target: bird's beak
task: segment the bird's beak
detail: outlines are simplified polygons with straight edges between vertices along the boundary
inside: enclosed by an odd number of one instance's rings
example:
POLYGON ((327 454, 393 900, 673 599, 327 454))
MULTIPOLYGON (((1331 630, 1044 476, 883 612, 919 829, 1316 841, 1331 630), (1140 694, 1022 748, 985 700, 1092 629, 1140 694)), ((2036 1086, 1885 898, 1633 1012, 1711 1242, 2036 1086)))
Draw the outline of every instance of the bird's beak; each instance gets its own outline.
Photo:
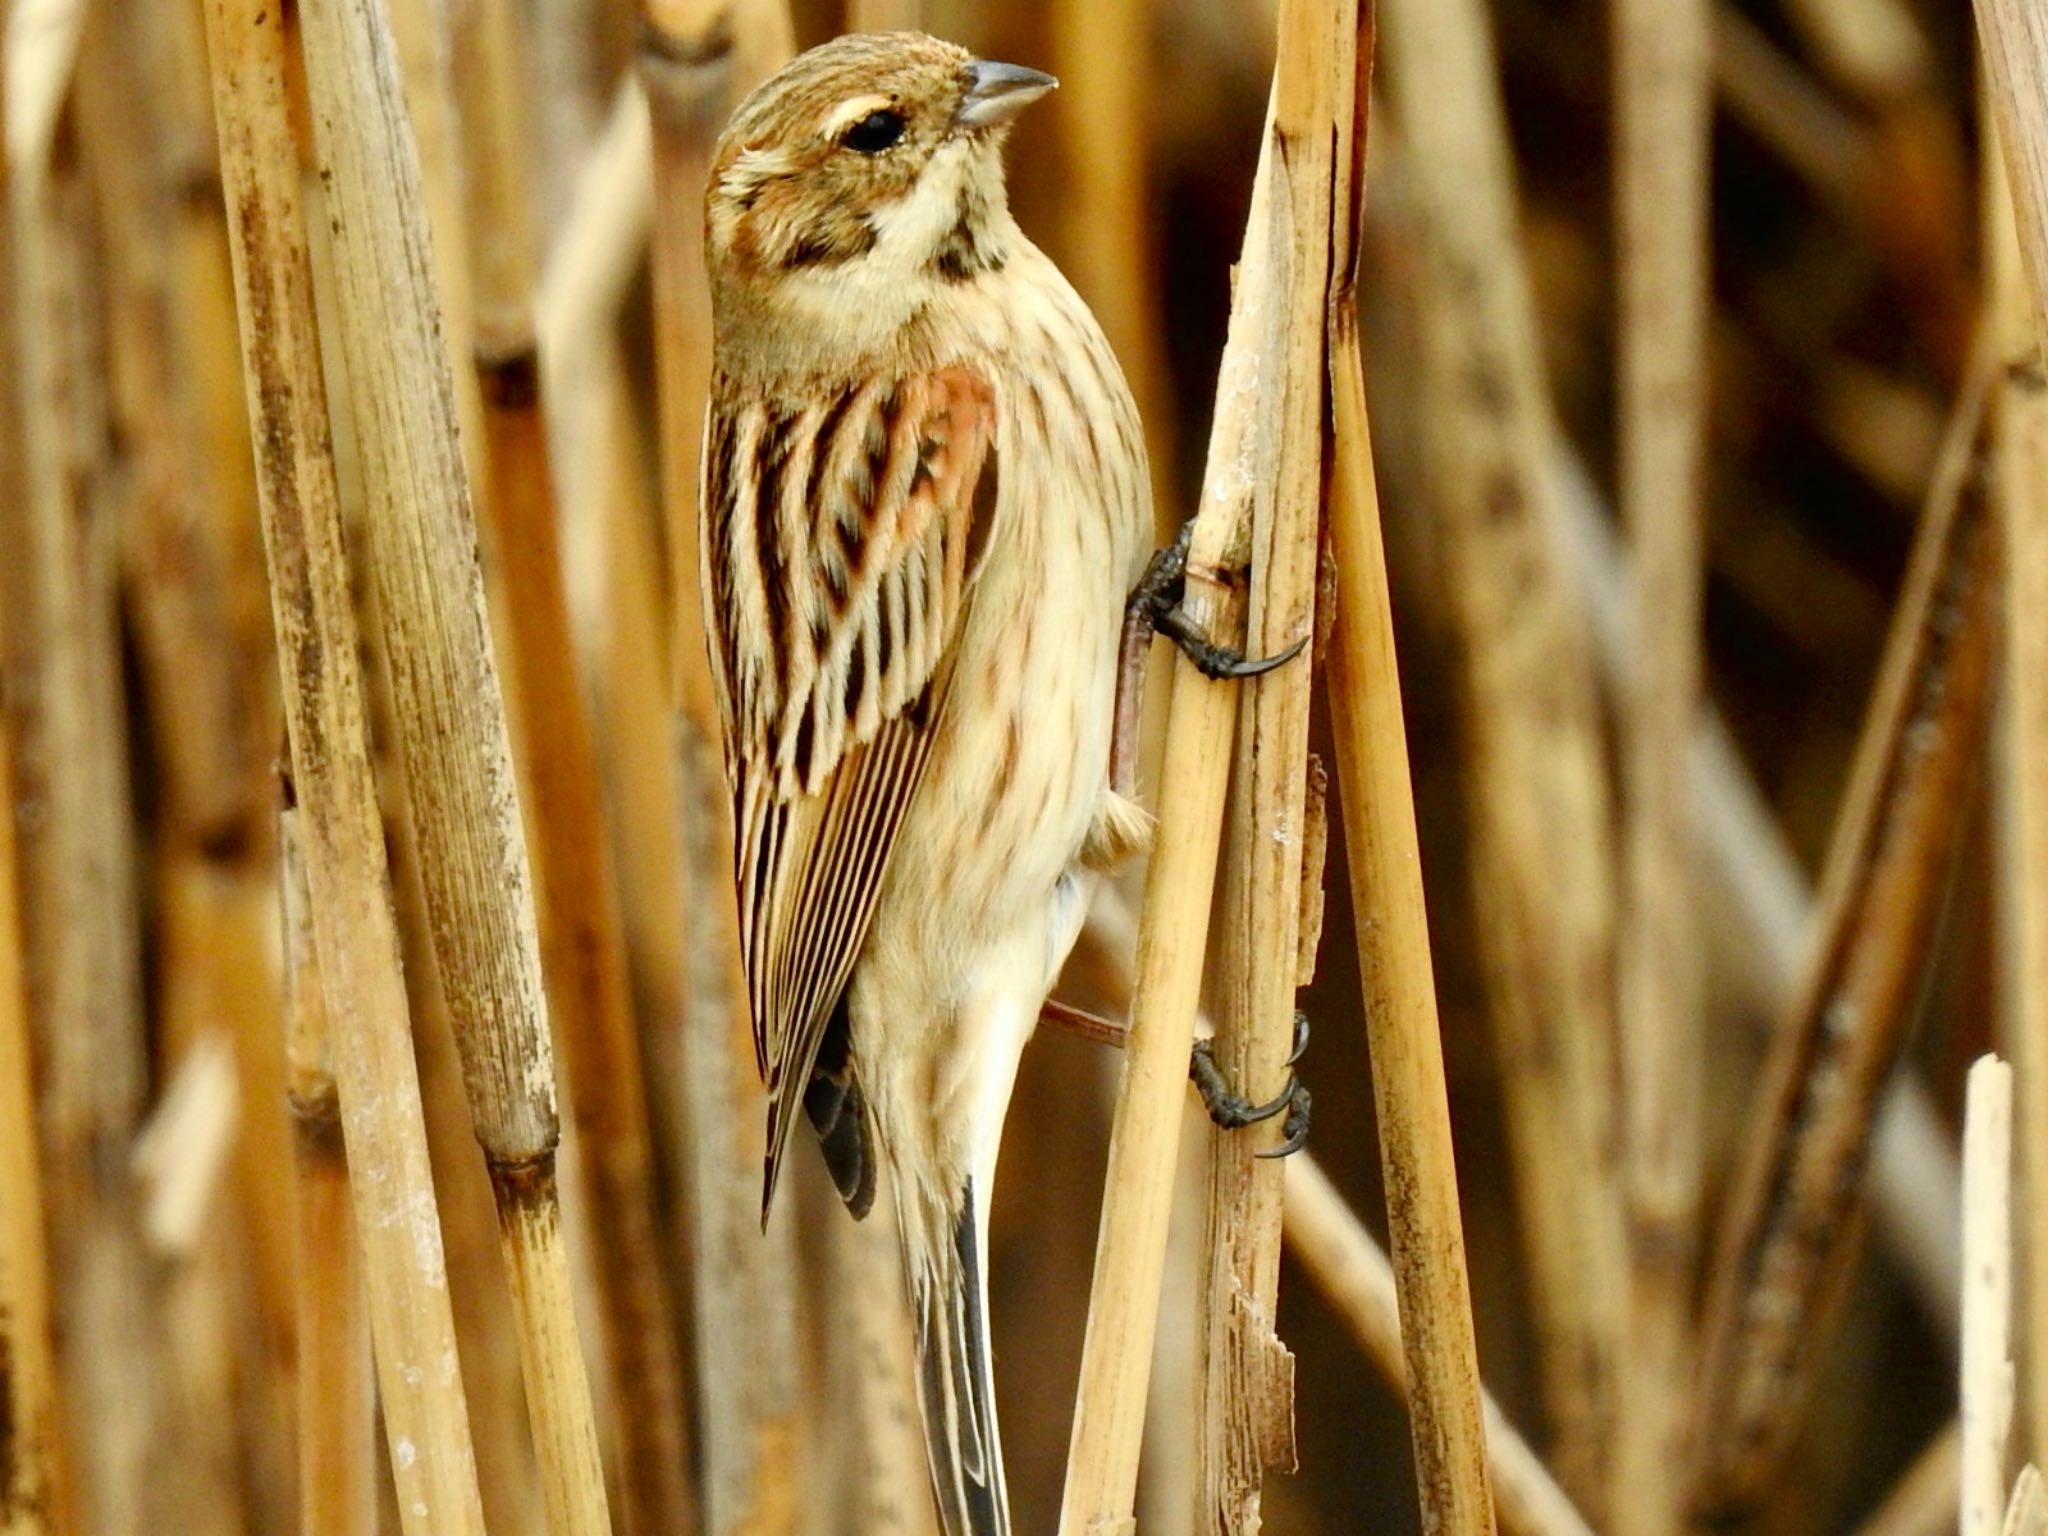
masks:
POLYGON ((955 127, 979 128, 1009 123, 1027 106, 1058 86, 1056 78, 1041 71, 1002 62, 978 61, 969 68, 970 84, 955 115, 955 127))

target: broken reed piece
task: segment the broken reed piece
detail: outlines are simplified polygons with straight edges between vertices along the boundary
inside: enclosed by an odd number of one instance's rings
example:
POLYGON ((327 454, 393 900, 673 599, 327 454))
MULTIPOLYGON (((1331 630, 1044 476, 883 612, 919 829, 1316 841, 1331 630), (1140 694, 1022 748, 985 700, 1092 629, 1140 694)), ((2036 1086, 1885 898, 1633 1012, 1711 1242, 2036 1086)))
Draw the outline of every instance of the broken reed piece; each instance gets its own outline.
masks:
POLYGON ((1406 731, 1366 398, 1355 287, 1347 280, 1333 304, 1330 363, 1333 459, 1329 510, 1337 615, 1330 642, 1327 674, 1365 1019, 1368 1034, 1419 1496, 1430 1536, 1489 1536, 1495 1527, 1484 1417, 1406 731))
MULTIPOLYGON (((1253 311, 1261 393, 1248 447, 1250 587, 1244 654, 1278 656, 1314 634, 1323 524, 1323 437, 1328 299, 1337 230, 1355 228, 1351 134, 1359 27, 1358 0, 1287 0, 1278 14, 1278 47, 1269 135, 1272 178, 1264 232, 1275 267, 1262 310, 1253 311)), ((1215 978, 1213 1061, 1238 1090, 1259 1104, 1287 1091, 1297 993, 1312 969, 1323 850, 1311 832, 1309 736, 1315 657, 1308 650, 1239 693, 1233 790, 1226 807, 1215 978)), ((1204 1522, 1229 1533, 1258 1529, 1265 1468, 1294 1469, 1293 1360, 1277 1334, 1284 1171, 1269 1155, 1286 1130, 1278 1117, 1263 1126, 1205 1132, 1206 1194, 1200 1232, 1195 1390, 1200 1403, 1195 1502, 1204 1522)))
POLYGON ((1642 1536, 1675 1536, 1687 1526, 1683 1490, 1669 1474, 1681 1450, 1692 1361, 1693 1285, 1702 1193, 1704 1005, 1697 939, 1689 758, 1701 690, 1703 457, 1706 428, 1710 78, 1709 0, 1621 0, 1612 10, 1618 301, 1616 316, 1619 505, 1628 540, 1636 638, 1622 693, 1622 890, 1615 1045, 1622 1108, 1618 1154, 1626 1182, 1630 1265, 1626 1366, 1615 1381, 1612 1457, 1605 1496, 1594 1505, 1619 1527, 1642 1536))
POLYGON ((1400 145, 1412 162, 1413 270, 1422 491, 1441 531, 1449 616, 1455 632, 1458 715, 1479 961, 1505 1101, 1513 1189, 1537 1340, 1539 1377, 1561 1480, 1597 1518, 1607 1479, 1627 1337, 1627 1199, 1616 1158, 1614 999, 1616 904, 1611 794, 1592 642, 1551 532, 1560 520, 1551 456, 1559 435, 1540 349, 1536 309, 1518 214, 1511 148, 1489 15, 1478 0, 1383 0, 1381 58, 1400 145))
POLYGON ((1960 813, 1984 738, 1997 630, 1997 530, 1987 507, 1982 448, 1988 367, 1978 365, 1957 401, 1836 823, 1822 882, 1812 958, 1798 999, 1767 1060, 1711 1266, 1689 1455, 1693 1502, 1700 1513, 1737 1512, 1760 1499, 1789 1442, 1829 1334, 1829 1307, 1855 1251, 1854 1220, 1878 1106, 1904 1044, 1964 819, 1960 813))
MULTIPOLYGON (((352 1177, 349 1181, 399 1518, 406 1536, 482 1536, 483 1525, 386 863, 384 829, 369 757, 365 691, 341 522, 298 161, 287 102, 284 18, 274 0, 207 0, 206 21, 247 389, 305 882, 322 996, 333 1030, 330 1052, 352 1177)), ((314 8, 333 27, 344 21, 323 6, 314 8)))
POLYGON ((293 1156, 292 1202, 295 1245, 299 1510, 301 1536, 374 1536, 376 1526, 375 1388, 357 1247, 351 1225, 348 1163, 332 1060, 332 1040, 314 933, 296 810, 287 806, 280 815, 278 841, 284 948, 284 1032, 293 1156))
POLYGON ((784 0, 643 0, 639 64, 652 127, 654 174, 652 276, 660 481, 669 547, 676 819, 681 829, 682 908, 685 913, 684 1006, 677 1041, 688 1149, 684 1206, 689 1212, 703 1521, 709 1536, 791 1531, 797 1519, 799 1393, 794 1316, 795 1259, 789 1201, 782 1202, 763 1239, 757 1190, 764 1150, 765 1100, 758 1082, 739 940, 729 796, 698 587, 698 469, 711 357, 709 293, 703 258, 703 198, 712 146, 732 106, 795 51, 793 29, 784 0))
POLYGON ((311 7, 302 18, 308 92, 336 235, 336 317, 364 481, 368 563, 375 578, 435 956, 460 1055, 473 1126, 493 1181, 544 1504, 555 1536, 610 1530, 591 1396, 578 1337, 555 1170, 559 1125, 534 905, 500 678, 491 643, 449 360, 443 346, 418 161, 399 91, 393 35, 381 0, 311 7))
POLYGON ((1963 1275, 1960 1386, 1960 1536, 2000 1536, 2008 1501, 2004 1465, 2014 1402, 2014 1379, 2010 1348, 2013 1267, 2012 1230, 2012 1072, 2009 1065, 1991 1054, 1974 1062, 1967 1076, 1963 1136, 1962 1237, 1963 1275))
MULTIPOLYGON (((678 1338, 662 1260, 642 1066, 617 888, 610 865, 597 755, 579 678, 565 595, 536 331, 536 288, 520 99, 526 59, 519 21, 507 0, 472 0, 455 11, 458 94, 477 375, 487 468, 479 498, 493 537, 496 610, 509 647, 510 704, 519 727, 543 968, 580 1140, 578 1161, 599 1330, 611 1390, 610 1417, 623 1529, 631 1536, 693 1527, 678 1338)), ((592 1454, 575 1467, 588 1520, 603 1524, 602 1472, 580 1428, 566 1444, 592 1454)))
MULTIPOLYGON (((1381 1375, 1403 1398, 1407 1398, 1407 1378, 1393 1268, 1389 1259, 1311 1156, 1302 1152, 1289 1161, 1285 1231, 1289 1248, 1381 1375)), ((1500 1528, 1508 1536, 1592 1536, 1592 1529, 1533 1449, 1509 1423, 1493 1397, 1482 1390, 1488 1458, 1500 1528)))

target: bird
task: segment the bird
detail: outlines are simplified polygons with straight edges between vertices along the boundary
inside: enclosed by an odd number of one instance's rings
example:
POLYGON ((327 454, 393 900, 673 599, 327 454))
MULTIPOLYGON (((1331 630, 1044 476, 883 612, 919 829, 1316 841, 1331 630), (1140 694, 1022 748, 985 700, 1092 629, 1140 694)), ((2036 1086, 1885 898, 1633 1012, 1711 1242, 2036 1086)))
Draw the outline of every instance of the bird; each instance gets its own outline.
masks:
POLYGON ((1128 599, 1148 567, 1152 498, 1138 410, 1104 332, 1070 283, 1019 227, 1007 204, 1002 151, 1012 123, 1057 81, 919 33, 846 35, 801 54, 742 100, 713 148, 703 206, 714 347, 701 477, 701 593, 733 807, 736 887, 749 1006, 767 1102, 764 1222, 802 1107, 845 1205, 865 1215, 883 1178, 892 1197, 915 1333, 918 1391, 935 1499, 946 1536, 1006 1536, 1011 1527, 990 1370, 986 1252, 998 1143, 1021 1054, 1106 870, 1144 844, 1150 823, 1113 767, 1128 599))

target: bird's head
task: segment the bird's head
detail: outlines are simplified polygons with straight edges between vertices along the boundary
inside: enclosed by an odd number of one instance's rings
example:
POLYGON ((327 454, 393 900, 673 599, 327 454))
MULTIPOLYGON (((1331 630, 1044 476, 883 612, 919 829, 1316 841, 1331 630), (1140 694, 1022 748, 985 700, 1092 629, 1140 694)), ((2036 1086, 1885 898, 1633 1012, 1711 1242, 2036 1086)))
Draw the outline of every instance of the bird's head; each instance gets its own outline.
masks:
POLYGON ((1016 231, 1006 208, 1000 146, 1010 121, 1057 84, 1051 76, 1019 66, 981 61, 955 45, 916 33, 847 35, 804 53, 754 91, 739 107, 716 146, 706 196, 707 255, 715 293, 769 300, 789 318, 859 305, 879 323, 935 288, 968 282, 1005 264, 1016 231))

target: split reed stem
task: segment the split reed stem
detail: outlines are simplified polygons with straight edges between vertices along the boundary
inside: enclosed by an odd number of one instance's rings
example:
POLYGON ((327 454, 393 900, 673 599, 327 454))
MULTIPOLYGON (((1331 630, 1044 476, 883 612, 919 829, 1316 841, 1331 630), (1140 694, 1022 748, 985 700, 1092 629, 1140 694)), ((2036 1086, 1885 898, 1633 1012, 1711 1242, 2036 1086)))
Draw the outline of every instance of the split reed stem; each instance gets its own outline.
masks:
MULTIPOLYGON (((1314 633, 1322 523, 1327 312, 1336 206, 1347 229, 1352 220, 1350 129, 1359 23, 1357 0, 1291 0, 1280 8, 1271 140, 1270 247, 1274 270, 1258 324, 1262 403, 1253 425, 1247 655, 1276 655, 1314 633)), ((1320 898, 1321 850, 1311 833, 1309 735, 1314 657, 1308 653, 1240 695, 1234 786, 1227 813, 1213 1055, 1228 1080, 1259 1103, 1286 1089, 1297 988, 1309 981, 1318 934, 1308 927, 1320 898), (1319 883, 1312 900, 1304 891, 1304 876, 1319 883)), ((1267 1158, 1283 1126, 1277 1120, 1262 1128, 1208 1132, 1195 1383, 1202 1414, 1196 1448, 1198 1527, 1227 1533, 1258 1530, 1264 1468, 1293 1469, 1293 1361, 1276 1334, 1284 1170, 1267 1158)))

